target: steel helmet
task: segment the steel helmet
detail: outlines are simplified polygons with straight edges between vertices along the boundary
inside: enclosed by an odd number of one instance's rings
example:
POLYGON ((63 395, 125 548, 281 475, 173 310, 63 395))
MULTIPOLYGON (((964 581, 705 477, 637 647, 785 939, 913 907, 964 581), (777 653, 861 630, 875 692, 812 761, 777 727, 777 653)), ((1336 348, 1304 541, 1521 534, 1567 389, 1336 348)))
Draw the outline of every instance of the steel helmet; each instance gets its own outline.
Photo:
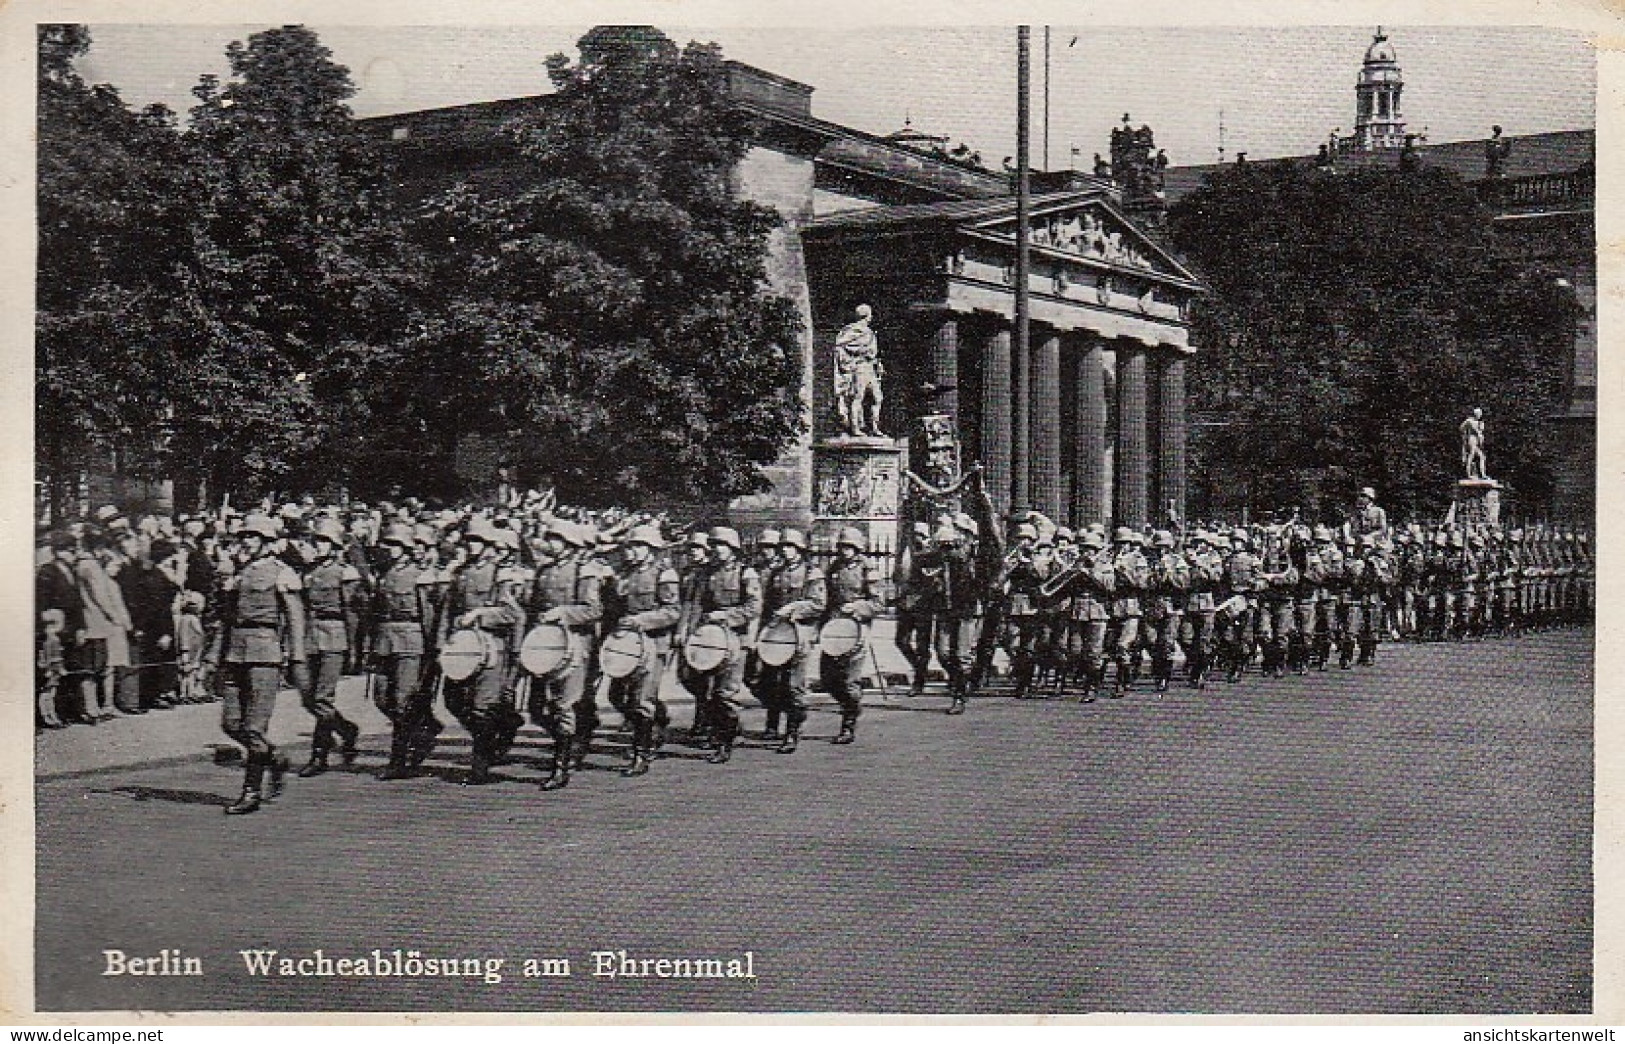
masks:
POLYGON ((640 544, 653 549, 659 549, 664 547, 664 540, 658 525, 647 524, 634 527, 628 534, 626 538, 626 544, 640 544))
POLYGON ((244 533, 255 534, 267 540, 273 540, 279 538, 281 534, 276 522, 267 515, 256 513, 245 517, 240 531, 244 533))
POLYGON ((804 552, 808 549, 808 542, 806 534, 798 529, 786 528, 779 537, 778 543, 782 546, 793 546, 804 552))
POLYGON ((762 531, 759 535, 757 541, 757 546, 761 548, 766 548, 779 545, 782 541, 780 531, 769 528, 762 531))
POLYGON ((344 526, 337 520, 330 517, 322 517, 315 520, 311 528, 311 536, 316 539, 325 539, 337 546, 342 545, 345 535, 344 526))
POLYGON ((737 551, 741 546, 741 541, 739 535, 735 529, 725 526, 716 526, 710 532, 710 538, 713 542, 726 545, 737 551))

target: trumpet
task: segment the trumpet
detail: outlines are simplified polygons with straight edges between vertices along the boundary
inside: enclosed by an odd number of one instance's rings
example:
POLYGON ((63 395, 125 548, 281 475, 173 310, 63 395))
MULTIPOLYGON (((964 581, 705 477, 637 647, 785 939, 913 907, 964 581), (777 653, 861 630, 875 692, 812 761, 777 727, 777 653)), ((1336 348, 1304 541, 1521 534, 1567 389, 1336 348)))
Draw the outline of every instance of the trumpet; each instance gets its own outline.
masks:
POLYGON ((1080 556, 1075 562, 1059 571, 1041 583, 1039 587, 1040 596, 1047 599, 1058 597, 1072 581, 1076 577, 1085 571, 1086 561, 1080 556))

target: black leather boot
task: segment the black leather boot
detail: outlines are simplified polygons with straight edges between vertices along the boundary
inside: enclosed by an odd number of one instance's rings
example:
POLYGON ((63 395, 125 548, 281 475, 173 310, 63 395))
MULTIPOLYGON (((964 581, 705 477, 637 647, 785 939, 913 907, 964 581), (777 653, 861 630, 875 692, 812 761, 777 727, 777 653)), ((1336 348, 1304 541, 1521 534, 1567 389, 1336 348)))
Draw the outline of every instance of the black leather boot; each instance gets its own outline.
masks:
POLYGON ((569 784, 573 759, 572 754, 573 737, 566 736, 555 740, 555 749, 552 769, 549 776, 541 785, 541 790, 550 791, 562 789, 569 784))
POLYGON ((654 723, 640 718, 633 721, 633 737, 630 763, 620 771, 623 777, 636 777, 647 773, 650 768, 650 759, 653 748, 654 723))
POLYGON ((765 741, 779 740, 781 735, 779 730, 781 717, 781 712, 775 708, 770 708, 767 712, 765 727, 761 737, 765 741))
POLYGON ((301 778, 311 778, 325 773, 328 769, 328 755, 326 751, 313 749, 307 762, 296 774, 301 778))
POLYGON ((707 759, 710 764, 724 764, 730 760, 735 740, 734 730, 729 729, 718 730, 714 749, 707 759))
POLYGON ((492 749, 491 722, 481 721, 477 723, 470 721, 471 745, 471 763, 469 773, 461 780, 463 786, 482 786, 491 782, 492 749))
POLYGON ((348 768, 355 762, 358 753, 357 746, 361 730, 357 724, 341 717, 336 724, 336 728, 340 735, 341 740, 340 755, 343 765, 348 768))
POLYGON ((279 753, 274 753, 265 756, 269 772, 269 788, 265 795, 265 800, 272 801, 280 797, 285 789, 285 777, 292 767, 286 756, 279 753))
POLYGON ((788 726, 782 743, 777 747, 777 752, 783 754, 794 753, 798 747, 800 731, 800 722, 795 722, 788 726))
POLYGON ((573 757, 572 767, 577 770, 585 767, 587 757, 591 750, 592 731, 576 735, 573 739, 571 749, 573 757))
POLYGON ((262 802, 261 785, 265 768, 262 756, 251 753, 246 758, 245 774, 242 792, 237 801, 224 809, 226 815, 240 815, 253 813, 259 810, 262 802))
POLYGON ((832 741, 833 744, 840 745, 852 744, 855 740, 855 730, 856 718, 848 715, 843 715, 839 733, 832 741))

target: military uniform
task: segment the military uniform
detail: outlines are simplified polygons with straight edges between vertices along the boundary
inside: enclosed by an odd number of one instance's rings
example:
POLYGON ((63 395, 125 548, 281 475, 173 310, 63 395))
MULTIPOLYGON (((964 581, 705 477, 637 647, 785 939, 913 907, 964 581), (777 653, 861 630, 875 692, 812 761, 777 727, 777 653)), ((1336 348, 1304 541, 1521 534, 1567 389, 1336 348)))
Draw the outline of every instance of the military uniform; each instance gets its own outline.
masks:
MULTIPOLYGON (((800 636, 802 628, 816 626, 825 616, 828 600, 826 578, 821 569, 798 556, 793 562, 786 558, 768 573, 763 585, 763 628, 777 618, 793 621, 800 636)), ((806 657, 802 649, 788 662, 777 666, 761 664, 758 669, 758 684, 754 691, 758 699, 768 710, 770 734, 774 723, 782 714, 786 723, 786 732, 779 750, 787 754, 796 750, 801 728, 806 719, 808 690, 806 657)), ((796 530, 787 530, 781 536, 781 547, 796 547, 805 554, 805 539, 796 530)))
POLYGON ((245 749, 245 773, 242 796, 226 812, 237 814, 258 810, 265 771, 271 772, 270 797, 278 795, 287 765, 267 736, 282 678, 284 659, 289 659, 301 676, 305 669, 305 612, 302 602, 302 584, 299 576, 267 548, 278 533, 269 518, 251 518, 245 524, 244 531, 257 534, 268 543, 257 556, 246 562, 227 585, 223 623, 213 660, 219 664, 223 731, 245 749))
POLYGON ((1224 579, 1224 560, 1210 534, 1203 532, 1198 534, 1197 542, 1186 554, 1191 584, 1185 605, 1187 676, 1190 687, 1203 687, 1215 650, 1216 596, 1224 579))
POLYGON ((308 684, 301 692, 304 707, 315 718, 310 760, 300 774, 309 777, 324 771, 335 735, 342 738, 342 755, 346 765, 354 761, 359 728, 340 714, 335 703, 336 689, 351 650, 346 612, 353 592, 360 584, 360 574, 342 558, 335 556, 316 563, 307 572, 303 581, 310 616, 307 630, 309 659, 308 684))
MULTIPOLYGON (((613 706, 633 724, 631 762, 622 774, 632 776, 646 773, 668 715, 658 693, 680 614, 680 578, 675 570, 651 557, 640 565, 631 566, 616 580, 620 615, 615 622, 616 628, 631 628, 643 634, 644 661, 630 674, 610 681, 609 698, 613 706)), ((628 539, 652 548, 659 547, 659 535, 650 528, 632 531, 628 539)))
POLYGON ((1005 650, 1010 659, 1015 687, 1014 696, 1019 699, 1028 696, 1034 677, 1038 647, 1044 622, 1039 608, 1040 589, 1053 570, 1053 555, 1037 552, 1032 545, 1037 539, 1037 530, 1028 523, 1018 527, 1017 539, 1027 541, 1011 550, 1005 562, 1005 577, 1002 585, 1005 620, 1005 650))
POLYGON ((1225 607, 1219 622, 1220 631, 1219 644, 1226 663, 1228 682, 1237 681, 1251 659, 1261 561, 1248 547, 1249 537, 1245 530, 1237 529, 1232 536, 1233 550, 1226 560, 1223 591, 1225 607))
POLYGON ((868 648, 869 626, 880 606, 876 580, 868 563, 861 555, 867 544, 860 530, 847 529, 838 536, 837 548, 852 547, 857 553, 850 557, 838 557, 831 563, 826 583, 828 597, 823 623, 837 616, 848 616, 860 625, 862 638, 856 648, 839 657, 821 653, 820 674, 825 690, 836 700, 841 712, 840 731, 834 742, 840 745, 854 741, 856 723, 861 714, 861 690, 862 656, 868 648))
MULTIPOLYGON (((462 680, 446 679, 445 692, 447 707, 463 721, 471 735, 471 770, 465 782, 474 785, 489 782, 489 769, 498 759, 514 713, 512 683, 509 673, 515 631, 520 629, 525 617, 502 573, 502 568, 495 557, 484 555, 465 564, 455 573, 447 593, 441 628, 441 640, 448 638, 454 629, 469 628, 486 632, 493 642, 492 663, 462 680)), ((477 538, 472 528, 465 539, 490 542, 491 537, 477 538)))
POLYGON ((386 533, 386 540, 406 548, 398 559, 384 566, 376 584, 374 609, 369 629, 373 636, 372 666, 381 677, 372 687, 373 703, 392 722, 392 746, 385 778, 400 777, 426 759, 443 727, 433 714, 433 692, 426 666, 436 619, 434 601, 439 578, 434 570, 424 568, 411 555, 411 532, 386 533))
POLYGON ((1071 669, 1082 683, 1080 702, 1093 702, 1096 690, 1104 683, 1107 631, 1111 617, 1111 604, 1116 578, 1111 555, 1099 533, 1090 531, 1080 535, 1080 549, 1076 573, 1058 589, 1068 597, 1070 618, 1067 641, 1067 657, 1071 669))
POLYGON ((897 593, 896 612, 896 644, 913 671, 911 694, 918 695, 924 691, 933 649, 933 629, 934 615, 930 603, 932 586, 920 571, 920 556, 930 554, 930 529, 923 523, 915 523, 913 531, 915 542, 904 549, 899 557, 894 578, 897 593))
MULTIPOLYGON (((744 658, 743 652, 749 632, 761 615, 762 595, 760 579, 755 569, 734 557, 714 564, 699 587, 698 615, 696 624, 713 620, 732 631, 738 640, 738 646, 716 669, 701 677, 696 699, 705 699, 713 729, 713 763, 728 761, 740 729, 739 712, 742 706, 744 658)), ((724 543, 738 551, 738 535, 720 527, 712 532, 712 543, 724 543)))
POLYGON ((949 714, 964 713, 976 666, 978 627, 982 611, 981 584, 973 548, 953 526, 942 526, 934 535, 935 549, 917 557, 918 565, 933 586, 929 602, 932 611, 936 654, 947 675, 951 702, 949 714))
POLYGON ((597 625, 602 616, 599 572, 578 548, 542 564, 536 572, 527 609, 532 623, 555 622, 567 631, 570 650, 565 663, 549 675, 532 677, 527 708, 533 723, 547 730, 554 743, 553 767, 543 789, 558 789, 568 784, 574 747, 583 755, 589 750, 596 708, 592 709, 584 730, 578 729, 578 712, 583 702, 594 699, 588 683, 597 625))
POLYGON ((1141 599, 1150 581, 1150 568, 1139 549, 1140 533, 1120 527, 1115 537, 1116 547, 1113 554, 1114 588, 1110 608, 1109 641, 1117 668, 1117 682, 1111 696, 1122 697, 1131 685, 1140 654, 1139 631, 1143 611, 1141 599))
POLYGON ((1172 679, 1174 654, 1176 650, 1185 608, 1191 587, 1191 570, 1186 558, 1175 546, 1173 534, 1160 530, 1154 537, 1154 553, 1144 615, 1147 643, 1152 655, 1152 669, 1158 693, 1165 692, 1172 679))
POLYGON ((1297 623, 1296 598, 1300 576, 1285 543, 1287 536, 1282 535, 1272 539, 1261 563, 1259 579, 1261 585, 1259 627, 1264 648, 1263 672, 1279 677, 1284 675, 1297 623))

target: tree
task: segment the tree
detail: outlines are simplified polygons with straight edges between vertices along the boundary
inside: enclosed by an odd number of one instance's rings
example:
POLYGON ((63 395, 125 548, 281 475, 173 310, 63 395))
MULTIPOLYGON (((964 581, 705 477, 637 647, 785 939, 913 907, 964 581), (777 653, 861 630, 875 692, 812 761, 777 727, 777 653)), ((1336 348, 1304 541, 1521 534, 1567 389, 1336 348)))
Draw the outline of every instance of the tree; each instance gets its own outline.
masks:
POLYGON ((1441 515, 1459 471, 1457 424, 1474 405, 1483 406, 1492 427, 1492 470, 1530 507, 1551 495, 1551 464, 1542 442, 1543 420, 1556 409, 1562 383, 1563 337, 1571 336, 1577 304, 1557 273, 1498 251, 1489 217, 1469 187, 1444 171, 1367 169, 1334 174, 1286 163, 1224 168, 1169 210, 1172 239, 1215 289, 1193 318, 1195 339, 1204 347, 1192 372, 1192 405, 1222 422, 1194 444, 1196 468, 1212 510, 1219 513, 1344 503, 1358 486, 1374 485, 1392 505, 1441 515))
POLYGON ((38 242, 36 324, 36 424, 41 470, 50 486, 54 518, 66 512, 70 486, 81 471, 100 464, 116 449, 122 471, 152 475, 157 471, 167 436, 170 384, 179 367, 175 347, 185 336, 186 318, 177 307, 189 240, 180 145, 171 114, 159 105, 132 112, 111 86, 85 84, 73 64, 91 45, 84 26, 55 24, 38 27, 38 242))
POLYGON ((409 330, 418 273, 403 237, 385 217, 377 196, 386 173, 380 156, 356 125, 347 103, 356 87, 314 32, 300 25, 257 33, 226 49, 233 79, 224 85, 205 75, 193 92, 199 103, 191 111, 190 151, 196 202, 191 241, 194 262, 188 296, 197 320, 194 364, 178 394, 177 445, 219 486, 256 492, 276 484, 304 487, 339 478, 362 463, 342 450, 366 444, 358 434, 372 422, 364 378, 409 330))
POLYGON ((721 53, 713 44, 678 47, 653 28, 600 27, 582 37, 578 62, 552 55, 546 67, 557 92, 539 115, 518 119, 507 128, 534 180, 518 192, 485 193, 463 184, 431 201, 415 230, 433 257, 434 304, 425 311, 424 327, 385 393, 399 422, 439 436, 445 454, 459 437, 482 434, 514 446, 514 457, 548 473, 567 497, 585 503, 656 496, 727 497, 763 488, 761 466, 774 460, 802 429, 800 323, 789 301, 765 292, 765 238, 780 220, 774 210, 735 198, 731 176, 749 147, 750 125, 729 101, 721 53))

